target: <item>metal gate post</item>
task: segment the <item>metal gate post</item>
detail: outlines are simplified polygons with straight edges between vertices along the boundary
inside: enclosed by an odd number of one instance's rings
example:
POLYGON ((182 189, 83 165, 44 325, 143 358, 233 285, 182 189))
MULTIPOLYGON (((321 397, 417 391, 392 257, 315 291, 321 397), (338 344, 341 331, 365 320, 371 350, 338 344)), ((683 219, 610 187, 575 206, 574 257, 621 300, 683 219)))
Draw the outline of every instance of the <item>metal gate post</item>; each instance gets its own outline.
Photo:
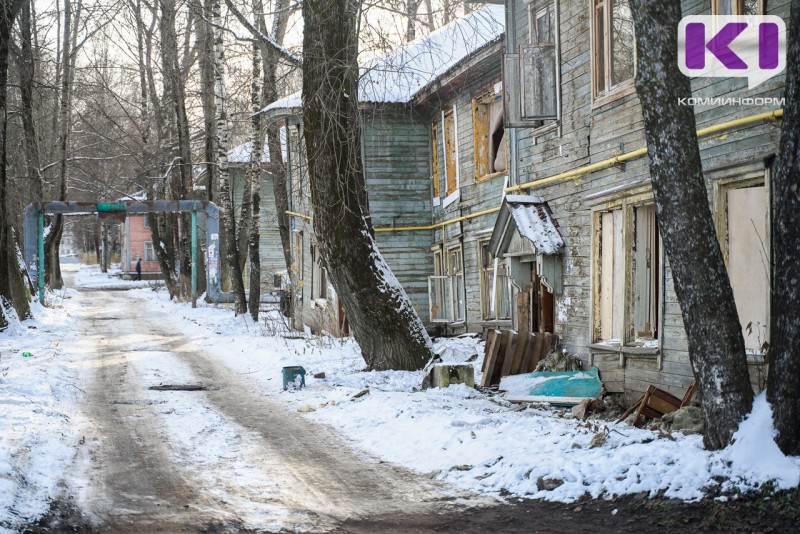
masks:
POLYGON ((197 214, 196 205, 193 205, 192 211, 191 236, 191 245, 192 249, 191 254, 191 280, 192 302, 192 308, 196 308, 197 304, 197 279, 198 271, 197 266, 198 258, 197 219, 197 214))
POLYGON ((39 291, 39 300, 41 304, 44 304, 45 285, 45 268, 44 245, 44 211, 40 208, 37 212, 37 235, 39 259, 38 287, 39 291))

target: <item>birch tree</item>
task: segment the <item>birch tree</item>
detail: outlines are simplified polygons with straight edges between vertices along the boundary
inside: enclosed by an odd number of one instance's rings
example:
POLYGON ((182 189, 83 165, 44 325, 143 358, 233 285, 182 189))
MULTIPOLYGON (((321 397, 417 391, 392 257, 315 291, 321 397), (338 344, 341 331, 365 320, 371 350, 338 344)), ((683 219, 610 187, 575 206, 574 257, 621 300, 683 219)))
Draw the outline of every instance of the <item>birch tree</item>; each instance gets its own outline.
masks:
POLYGON ((692 97, 690 81, 678 69, 677 28, 681 18, 680 2, 668 0, 631 0, 636 35, 637 73, 635 82, 643 112, 653 191, 660 231, 669 261, 687 335, 690 361, 698 383, 705 422, 704 442, 707 448, 718 449, 727 445, 742 419, 751 411, 753 395, 749 380, 744 342, 731 286, 716 233, 703 176, 693 107, 679 105, 679 98, 692 97))
POLYGON ((304 135, 306 143, 315 229, 318 245, 333 284, 369 369, 420 369, 431 357, 430 340, 410 301, 378 250, 369 216, 368 200, 361 154, 361 134, 358 104, 357 27, 360 5, 359 0, 303 0, 304 37, 303 84, 302 96, 304 135))

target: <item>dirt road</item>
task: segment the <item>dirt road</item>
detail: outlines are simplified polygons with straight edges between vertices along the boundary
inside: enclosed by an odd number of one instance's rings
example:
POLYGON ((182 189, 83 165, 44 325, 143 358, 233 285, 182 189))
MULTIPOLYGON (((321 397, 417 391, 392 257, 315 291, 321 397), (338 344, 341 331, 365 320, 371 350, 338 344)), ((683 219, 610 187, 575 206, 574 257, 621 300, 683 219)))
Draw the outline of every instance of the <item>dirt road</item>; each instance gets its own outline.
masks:
POLYGON ((81 432, 85 441, 66 482, 80 515, 100 530, 118 532, 235 531, 240 529, 306 531, 329 530, 345 521, 377 515, 429 514, 453 509, 466 503, 489 502, 468 498, 412 472, 369 458, 346 447, 330 429, 312 423, 250 386, 246 379, 205 356, 201 340, 186 340, 169 329, 169 316, 147 316, 133 292, 85 291, 78 296, 82 333, 80 366, 87 386, 81 432), (159 392, 148 388, 168 385, 159 392))

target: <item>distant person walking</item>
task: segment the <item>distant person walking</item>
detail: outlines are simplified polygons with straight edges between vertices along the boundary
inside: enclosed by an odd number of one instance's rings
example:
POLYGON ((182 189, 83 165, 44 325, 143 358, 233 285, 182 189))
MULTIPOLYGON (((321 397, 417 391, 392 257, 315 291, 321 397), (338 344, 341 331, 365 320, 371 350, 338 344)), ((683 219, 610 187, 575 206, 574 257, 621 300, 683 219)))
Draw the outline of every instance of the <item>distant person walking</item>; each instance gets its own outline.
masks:
POLYGON ((134 280, 141 280, 141 258, 138 258, 138 260, 136 264, 136 276, 134 280))

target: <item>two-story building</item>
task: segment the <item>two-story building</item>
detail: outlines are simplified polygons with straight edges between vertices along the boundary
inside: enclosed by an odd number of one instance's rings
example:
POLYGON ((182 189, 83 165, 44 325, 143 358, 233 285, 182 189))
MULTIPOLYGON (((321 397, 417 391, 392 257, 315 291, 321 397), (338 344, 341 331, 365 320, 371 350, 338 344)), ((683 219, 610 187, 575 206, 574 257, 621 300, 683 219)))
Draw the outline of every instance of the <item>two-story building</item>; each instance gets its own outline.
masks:
MULTIPOLYGON (((473 230, 445 222, 470 209, 499 202, 507 163, 503 134, 500 75, 504 10, 503 6, 488 6, 387 54, 367 56, 361 60, 360 93, 364 167, 371 216, 379 249, 425 323, 437 322, 463 329, 467 328, 467 286, 474 299, 478 298, 477 242, 473 230), (476 181, 473 170, 476 161, 481 167, 476 181), (475 269, 468 277, 465 269, 467 264, 475 269), (475 140, 480 139, 478 157, 475 151, 475 140)), ((346 323, 327 279, 325 267, 316 247, 302 129, 301 97, 298 93, 270 104, 264 111, 268 120, 279 121, 286 134, 288 148, 287 177, 291 197, 294 309, 296 326, 332 332, 345 330, 346 323)), ((475 325, 482 319, 474 306, 468 312, 475 325)), ((491 220, 480 221, 485 231, 491 231, 491 220)))
MULTIPOLYGON (((553 314, 553 326, 564 348, 600 368, 607 390, 639 393, 651 383, 680 394, 692 379, 687 340, 668 262, 660 242, 646 154, 641 106, 635 90, 635 34, 628 0, 507 0, 504 94, 509 157, 509 195, 532 194, 543 220, 555 218, 564 248, 552 254, 544 251, 509 223, 514 209, 511 202, 500 211, 489 251, 511 267, 523 257, 536 267, 532 274, 554 278, 551 302, 541 298, 536 305, 551 307, 531 314, 553 314), (526 243, 528 256, 519 248, 526 243)), ((692 81, 693 97, 743 99, 695 106, 702 161, 718 235, 726 261, 748 351, 754 386, 762 369, 761 345, 769 339, 770 237, 770 205, 769 182, 780 133, 773 99, 783 96, 783 75, 748 91, 746 78, 697 78, 692 81)), ((768 13, 788 18, 788 1, 683 0, 683 15, 768 13)), ((524 271, 514 285, 522 287, 529 281, 524 271)))

